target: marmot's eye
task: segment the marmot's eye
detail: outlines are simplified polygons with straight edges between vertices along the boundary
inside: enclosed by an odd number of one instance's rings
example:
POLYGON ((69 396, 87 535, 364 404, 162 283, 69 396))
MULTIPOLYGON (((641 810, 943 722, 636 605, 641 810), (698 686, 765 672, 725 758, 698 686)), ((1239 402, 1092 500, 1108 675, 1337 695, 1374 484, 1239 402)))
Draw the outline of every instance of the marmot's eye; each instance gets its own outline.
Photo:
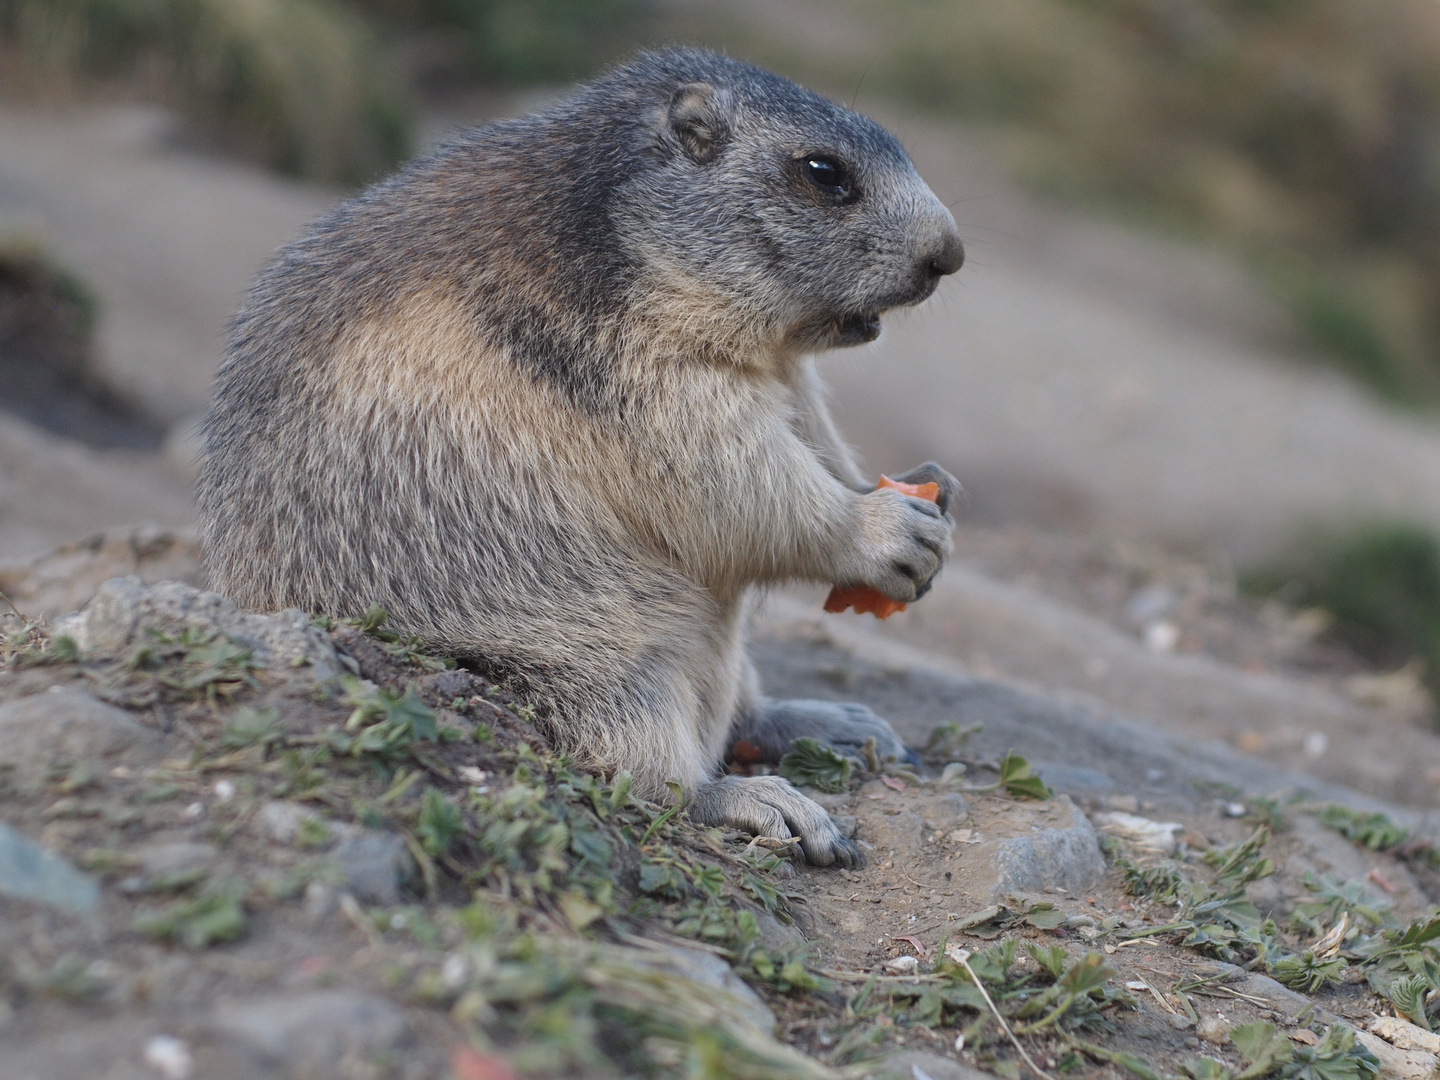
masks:
POLYGON ((827 156, 809 157, 805 162, 805 172, 810 181, 819 188, 837 197, 846 198, 851 194, 852 187, 851 178, 848 170, 842 162, 827 156))

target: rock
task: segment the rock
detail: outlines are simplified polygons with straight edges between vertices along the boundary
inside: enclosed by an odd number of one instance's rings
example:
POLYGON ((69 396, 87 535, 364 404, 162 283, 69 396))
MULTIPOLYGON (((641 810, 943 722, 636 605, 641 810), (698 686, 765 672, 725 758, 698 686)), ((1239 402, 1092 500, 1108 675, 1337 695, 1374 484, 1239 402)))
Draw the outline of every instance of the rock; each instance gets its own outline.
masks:
POLYGON ((345 1076, 382 1054, 393 1053, 409 1034, 402 1012, 378 995, 341 991, 320 991, 292 996, 265 995, 217 1007, 206 1027, 221 1041, 230 1044, 260 1064, 279 1067, 290 1076, 332 1076, 342 1072, 345 1076))
POLYGON ((400 888, 415 874, 414 862, 402 838, 394 834, 352 827, 328 856, 340 872, 350 892, 361 902, 380 905, 394 905, 400 900, 400 888))
POLYGON ((1427 1052, 1433 1055, 1440 1054, 1440 1036, 1397 1017, 1378 1017, 1367 1026, 1370 1032, 1381 1037, 1394 1046, 1403 1050, 1415 1050, 1427 1052))
POLYGON ((167 884, 197 880, 219 856, 218 849, 212 844, 179 841, 144 845, 132 852, 139 863, 139 873, 122 881, 120 887, 123 892, 140 892, 167 884))
POLYGON ((995 841, 990 854, 994 876, 993 896, 998 899, 1010 894, 1024 894, 1059 888, 1069 891, 1079 891, 1092 887, 1104 877, 1106 866, 1091 824, 1067 796, 1061 795, 1053 801, 1069 820, 1060 828, 1040 828, 1028 835, 995 841))
POLYGON ((1248 972, 1238 966, 1219 961, 1207 961, 1193 969, 1197 977, 1209 979, 1223 978, 1225 986, 1253 998, 1261 998, 1274 1010, 1292 1021, 1301 1016, 1307 1016, 1322 1024, 1346 1023, 1340 1017, 1301 994, 1284 986, 1274 979, 1263 974, 1248 972))
POLYGON ((336 884, 352 893, 360 902, 391 906, 399 901, 401 887, 413 877, 416 867, 403 839, 398 835, 328 820, 308 807, 296 803, 277 801, 264 804, 259 813, 260 823, 271 839, 283 844, 295 844, 303 826, 310 821, 323 823, 331 839, 321 847, 330 845, 327 857, 338 873, 340 879, 336 884))
POLYGON ((270 838, 279 843, 288 845, 294 843, 298 837, 301 826, 307 821, 320 819, 320 815, 310 808, 293 802, 273 801, 262 806, 258 815, 260 823, 270 838))
POLYGON ((1202 1041, 1222 1046, 1230 1040, 1230 1025, 1217 1016, 1205 1016, 1200 1018, 1195 1029, 1198 1036, 1202 1041))
POLYGON ((0 895, 16 899, 36 902, 74 914, 86 914, 94 910, 99 900, 100 889, 91 877, 75 868, 57 854, 31 841, 6 825, 0 823, 0 895))
POLYGON ((844 837, 854 839, 858 830, 858 818, 854 815, 831 815, 831 820, 844 837))
POLYGON ((0 765, 10 765, 24 782, 37 785, 55 765, 120 754, 133 749, 149 749, 156 741, 155 736, 123 710, 107 704, 78 689, 54 687, 47 691, 0 705, 0 765))
POLYGON ((666 945, 646 959, 654 960, 655 965, 679 974, 693 982, 712 988, 728 996, 727 1004, 732 1012, 751 1026, 767 1033, 773 1032, 775 1025, 774 1015, 758 994, 739 977, 724 959, 711 953, 677 946, 666 945))
POLYGON ((88 607, 54 622, 53 633, 73 637, 83 655, 121 657, 143 641, 148 630, 174 634, 188 628, 223 634, 254 650, 254 659, 262 665, 279 669, 308 665, 317 681, 337 676, 343 669, 327 634, 310 624, 309 617, 294 608, 273 615, 245 614, 218 593, 200 590, 174 581, 147 585, 134 576, 108 580, 101 585, 88 607))
POLYGON ((1367 1031, 1356 1030, 1356 1041, 1373 1053, 1380 1061, 1376 1080, 1434 1080, 1437 1062, 1435 1054, 1423 1051, 1402 1049, 1367 1031))
POLYGON ((970 812, 968 801, 959 793, 950 793, 935 796, 918 802, 918 808, 933 831, 944 832, 961 824, 968 820, 970 812))
POLYGON ((147 1041, 142 1052, 142 1061, 166 1080, 189 1080, 194 1071, 194 1059, 189 1047, 184 1041, 172 1036, 162 1034, 154 1036, 147 1041))
POLYGON ((902 1080, 993 1080, 992 1074, 985 1073, 953 1060, 922 1051, 908 1051, 903 1053, 887 1057, 879 1063, 883 1070, 882 1075, 902 1080))
POLYGON ((919 962, 916 957, 909 955, 904 955, 886 960, 884 967, 887 973, 895 975, 903 975, 912 974, 917 971, 919 962))

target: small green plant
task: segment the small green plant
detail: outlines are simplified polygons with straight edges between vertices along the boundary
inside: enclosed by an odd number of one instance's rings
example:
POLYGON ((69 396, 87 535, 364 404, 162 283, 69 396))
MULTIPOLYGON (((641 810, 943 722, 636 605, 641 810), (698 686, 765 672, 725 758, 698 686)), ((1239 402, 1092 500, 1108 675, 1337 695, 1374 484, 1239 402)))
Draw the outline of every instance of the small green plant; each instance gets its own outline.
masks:
POLYGON ((1338 984, 1348 964, 1341 958, 1322 959, 1309 949, 1299 954, 1282 957, 1269 966, 1270 973, 1277 981, 1290 988, 1312 994, 1326 984, 1338 984))
POLYGON ((1130 895, 1149 897, 1162 904, 1174 903, 1185 880, 1175 864, 1167 862, 1143 868, 1124 858, 1115 859, 1115 867, 1121 871, 1124 890, 1130 895))
POLYGON ((778 766, 779 774, 797 786, 811 786, 820 791, 833 793, 844 791, 848 787, 852 766, 850 761, 837 753, 829 747, 808 736, 794 740, 791 751, 782 757, 778 766))
POLYGON ((239 885, 226 884, 207 891, 196 898, 179 900, 161 910, 142 914, 136 920, 136 930, 192 950, 204 949, 213 944, 234 940, 243 934, 246 924, 239 885))
POLYGON ((223 635, 187 626, 174 635, 151 629, 146 632, 150 640, 135 650, 129 661, 130 669, 141 672, 155 672, 155 679, 161 686, 185 696, 203 696, 211 700, 233 697, 242 690, 256 686, 252 672, 261 666, 253 660, 253 649, 223 635))
POLYGON ((1320 821, 1353 842, 1370 850, 1383 851, 1403 843, 1409 836, 1409 830, 1396 822, 1386 814, 1378 812, 1367 814, 1339 804, 1330 804, 1323 809, 1320 815, 1320 821))
POLYGON ((463 829, 463 815, 461 809, 450 802, 435 788, 427 788, 423 795, 415 832, 424 848, 431 856, 438 856, 446 852, 463 829))
POLYGON ((346 730, 355 732, 354 737, 345 744, 343 749, 353 755, 373 754, 382 757, 393 757, 407 753, 415 741, 435 741, 438 737, 438 730, 433 712, 425 705, 410 686, 401 694, 386 687, 372 688, 352 676, 342 676, 341 681, 347 703, 354 707, 344 726, 346 730))
POLYGON ((226 749, 240 749, 257 745, 264 747, 279 741, 285 732, 276 709, 267 707, 259 708, 245 706, 236 709, 223 730, 219 744, 226 749))

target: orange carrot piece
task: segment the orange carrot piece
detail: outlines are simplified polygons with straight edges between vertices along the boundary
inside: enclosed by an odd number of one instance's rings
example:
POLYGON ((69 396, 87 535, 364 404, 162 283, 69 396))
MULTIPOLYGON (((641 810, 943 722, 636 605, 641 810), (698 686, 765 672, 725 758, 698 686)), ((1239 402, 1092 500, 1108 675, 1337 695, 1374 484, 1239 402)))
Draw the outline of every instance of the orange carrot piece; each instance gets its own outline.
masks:
MULTIPOLYGON (((839 613, 853 607, 857 614, 871 613, 879 619, 884 619, 895 613, 906 610, 906 603, 895 601, 872 587, 860 585, 844 587, 838 586, 833 587, 824 605, 824 611, 832 613, 839 613)), ((876 488, 892 488, 904 494, 934 502, 938 501, 939 483, 931 482, 913 484, 897 481, 882 475, 876 488)))

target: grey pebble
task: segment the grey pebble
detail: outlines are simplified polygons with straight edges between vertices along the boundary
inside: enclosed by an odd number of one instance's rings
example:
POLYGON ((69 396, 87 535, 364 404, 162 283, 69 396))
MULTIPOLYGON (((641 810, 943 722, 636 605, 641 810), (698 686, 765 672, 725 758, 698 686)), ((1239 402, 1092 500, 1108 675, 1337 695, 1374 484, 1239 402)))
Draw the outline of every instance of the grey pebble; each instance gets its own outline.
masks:
POLYGON ((84 914, 93 910, 98 903, 100 890, 93 878, 74 867, 59 855, 35 843, 8 826, 0 823, 0 894, 11 898, 41 903, 50 907, 75 914, 84 914))
POLYGON ((1007 894, 1038 892, 1059 887, 1072 892, 1090 888, 1104 877, 1106 865, 1090 822, 1067 796, 1059 795, 1053 804, 1064 810, 1069 820, 1060 828, 1038 828, 1031 835, 999 840, 991 856, 995 882, 994 897, 1000 898, 1007 894))
POLYGON ((230 1043, 264 1065, 283 1066, 292 1076, 332 1076, 342 1061, 365 1062, 399 1046, 409 1033, 402 1012, 389 1001, 377 995, 336 990, 286 996, 267 995, 226 1004, 217 1009, 206 1026, 222 1041, 230 1043))
POLYGON ((38 782, 54 764, 114 755, 154 743, 156 737, 124 711, 75 688, 55 688, 0 705, 0 764, 12 765, 22 781, 38 782))

